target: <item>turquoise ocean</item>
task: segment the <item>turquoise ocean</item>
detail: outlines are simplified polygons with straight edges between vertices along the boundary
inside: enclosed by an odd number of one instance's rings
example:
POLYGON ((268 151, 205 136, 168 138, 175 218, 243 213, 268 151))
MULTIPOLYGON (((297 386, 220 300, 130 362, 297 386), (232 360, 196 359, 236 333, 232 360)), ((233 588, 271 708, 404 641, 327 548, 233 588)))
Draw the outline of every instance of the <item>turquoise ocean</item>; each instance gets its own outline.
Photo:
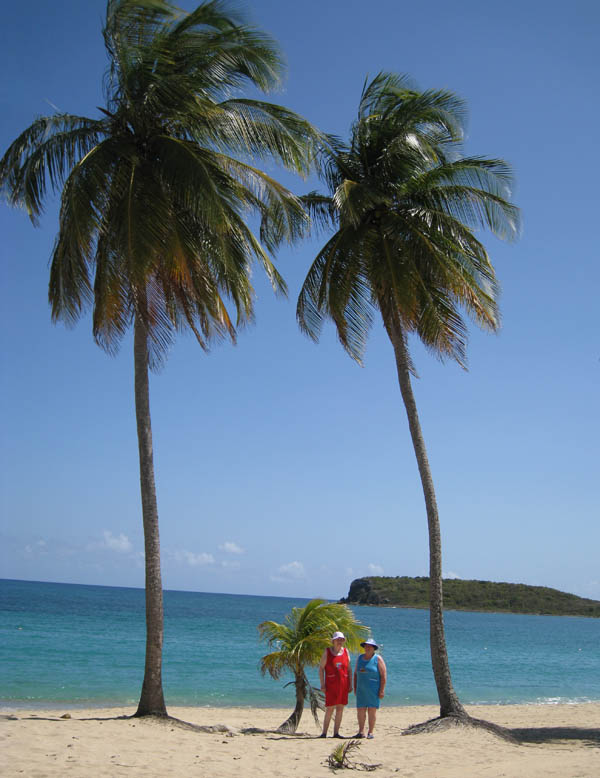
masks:
MULTIPOLYGON (((0 580, 0 708, 26 707, 127 706, 137 703, 142 682, 144 661, 144 593, 142 589, 0 580)), ((454 685, 463 704, 556 703, 600 701, 600 620, 570 617, 450 612, 445 613, 446 636, 454 685)), ((163 683, 167 705, 290 707, 293 689, 260 674, 258 661, 267 649, 258 640, 257 625, 264 620, 282 621, 292 607, 305 605, 306 599, 166 591, 163 683)), ((415 609, 352 607, 359 620, 370 627, 381 648, 390 675, 385 697, 388 705, 437 704, 429 656, 428 611, 415 609)), ((317 671, 308 670, 309 679, 316 683, 317 671)))

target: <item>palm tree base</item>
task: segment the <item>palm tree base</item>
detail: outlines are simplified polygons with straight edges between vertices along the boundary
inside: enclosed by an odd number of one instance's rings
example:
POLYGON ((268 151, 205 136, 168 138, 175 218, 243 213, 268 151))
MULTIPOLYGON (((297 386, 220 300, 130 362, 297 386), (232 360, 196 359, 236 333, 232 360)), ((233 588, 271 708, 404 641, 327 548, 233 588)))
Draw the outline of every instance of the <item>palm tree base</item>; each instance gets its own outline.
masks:
POLYGON ((401 735, 412 735, 445 731, 451 728, 458 727, 476 728, 483 729, 505 740, 512 742, 517 742, 511 731, 501 726, 488 721, 472 717, 465 712, 461 713, 452 713, 440 716, 421 723, 412 725, 403 731, 401 735))
POLYGON ((156 710, 140 710, 139 707, 135 714, 133 714, 132 718, 139 718, 152 717, 158 719, 166 719, 170 718, 166 711, 156 710))
POLYGON ((295 734, 302 715, 303 710, 295 710, 291 716, 281 725, 278 727, 276 731, 283 734, 295 734))

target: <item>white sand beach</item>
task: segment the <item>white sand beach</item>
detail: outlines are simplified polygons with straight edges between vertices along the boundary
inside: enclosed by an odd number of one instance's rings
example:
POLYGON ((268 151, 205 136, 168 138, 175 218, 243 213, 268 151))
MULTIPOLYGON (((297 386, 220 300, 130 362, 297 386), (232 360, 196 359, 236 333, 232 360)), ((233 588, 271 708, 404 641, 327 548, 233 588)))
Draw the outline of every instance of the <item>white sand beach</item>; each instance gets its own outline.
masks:
MULTIPOLYGON (((173 716, 196 725, 225 725, 230 732, 204 733, 188 730, 168 721, 128 719, 134 709, 3 710, 0 720, 0 774, 4 777, 75 776, 79 778, 173 776, 208 776, 216 778, 237 778, 241 776, 316 778, 333 774, 325 761, 340 740, 317 738, 318 730, 309 713, 304 716, 297 736, 286 736, 273 732, 242 734, 244 728, 274 729, 289 715, 289 710, 246 708, 173 708, 168 711, 173 716)), ((382 765, 372 773, 381 777, 448 778, 598 778, 600 774, 600 703, 565 705, 471 706, 468 713, 518 731, 519 743, 506 742, 485 731, 459 728, 439 733, 402 736, 402 729, 437 715, 435 706, 381 707, 375 739, 363 742, 352 757, 358 762, 382 765)), ((355 709, 347 708, 341 733, 350 738, 356 731, 355 709)))

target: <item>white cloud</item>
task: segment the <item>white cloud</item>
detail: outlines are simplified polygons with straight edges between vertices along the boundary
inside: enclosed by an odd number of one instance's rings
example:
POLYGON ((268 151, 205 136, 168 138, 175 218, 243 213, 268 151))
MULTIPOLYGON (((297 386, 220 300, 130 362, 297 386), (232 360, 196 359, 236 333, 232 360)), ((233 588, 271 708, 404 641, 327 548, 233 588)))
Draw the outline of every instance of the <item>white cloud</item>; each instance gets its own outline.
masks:
POLYGON ((234 542, 230 541, 226 541, 221 546, 220 544, 219 549, 228 553, 237 554, 244 554, 244 549, 234 542))
POLYGON ((201 566, 213 564, 215 562, 214 558, 211 554, 203 552, 199 553, 196 553, 188 551, 176 551, 173 555, 176 561, 181 563, 185 563, 191 566, 201 566))
POLYGON ((36 541, 35 545, 27 544, 24 549, 24 550, 27 555, 37 554, 47 554, 47 544, 44 539, 40 539, 36 541))
POLYGON ((384 574, 384 570, 382 566, 373 563, 369 563, 368 568, 370 574, 374 576, 381 576, 384 574))
POLYGON ((125 553, 132 550, 132 545, 127 536, 122 533, 115 537, 109 530, 103 530, 103 536, 104 540, 103 547, 121 553, 125 553))
POLYGON ((240 562, 236 560, 232 561, 227 560, 223 560, 222 562, 221 560, 221 565, 223 568, 235 570, 239 569, 241 567, 240 562))
POLYGON ((293 561, 293 562, 280 566, 277 571, 278 575, 275 576, 271 576, 271 580, 276 582, 295 580, 306 579, 306 573, 303 563, 298 561, 293 561))
POLYGON ((131 555, 137 568, 143 568, 145 560, 145 555, 143 551, 138 551, 131 555))
POLYGON ((460 574, 457 573, 453 571, 445 571, 441 576, 445 579, 459 579, 461 578, 460 574))

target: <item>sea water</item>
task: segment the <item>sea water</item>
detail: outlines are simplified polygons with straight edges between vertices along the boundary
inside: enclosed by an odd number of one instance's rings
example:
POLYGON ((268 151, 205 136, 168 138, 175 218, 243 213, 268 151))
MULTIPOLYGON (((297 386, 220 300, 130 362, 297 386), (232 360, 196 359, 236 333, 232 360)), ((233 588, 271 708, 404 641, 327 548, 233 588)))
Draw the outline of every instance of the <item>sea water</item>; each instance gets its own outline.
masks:
MULTIPOLYGON (((139 698, 143 676, 145 637, 144 591, 140 589, 0 580, 0 704, 4 709, 22 706, 75 706, 134 705, 139 698)), ((454 686, 463 704, 539 703, 600 701, 600 619, 446 611, 445 616, 446 638, 454 686)), ((276 680, 260 675, 259 663, 269 647, 260 643, 257 627, 263 620, 283 621, 290 608, 305 605, 307 600, 272 597, 166 591, 163 684, 167 705, 290 707, 294 690, 283 686, 290 678, 276 680)), ((352 607, 357 618, 371 628, 388 666, 387 705, 437 704, 429 651, 429 616, 426 610, 392 608, 352 607)), ((307 672, 310 682, 317 684, 317 670, 310 667, 307 672)))

